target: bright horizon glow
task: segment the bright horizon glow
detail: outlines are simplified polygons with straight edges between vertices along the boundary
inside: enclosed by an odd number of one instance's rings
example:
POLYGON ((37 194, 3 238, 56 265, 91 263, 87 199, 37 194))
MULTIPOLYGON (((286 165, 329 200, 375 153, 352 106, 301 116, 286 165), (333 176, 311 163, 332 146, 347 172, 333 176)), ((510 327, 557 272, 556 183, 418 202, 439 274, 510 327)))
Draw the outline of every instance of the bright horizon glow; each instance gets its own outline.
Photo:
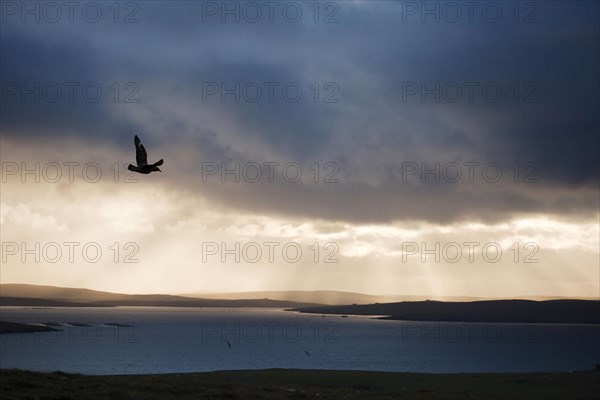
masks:
POLYGON ((4 242, 25 243, 30 250, 36 241, 40 243, 41 262, 36 263, 33 255, 25 255, 26 262, 22 263, 21 252, 7 256, 0 273, 1 283, 23 283, 85 288, 123 293, 203 293, 302 290, 335 290, 377 295, 401 295, 499 297, 556 296, 561 297, 595 297, 597 292, 598 270, 590 267, 598 257, 599 226, 592 220, 566 220, 542 214, 517 218, 499 223, 459 222, 445 225, 430 223, 355 224, 270 216, 231 210, 202 197, 199 193, 171 192, 166 183, 120 185, 112 182, 56 184, 11 182, 3 185, 0 219, 4 242), (79 250, 87 242, 97 243, 104 253, 97 263, 87 262, 78 251, 72 264, 67 257, 67 247, 61 245, 62 257, 58 263, 47 262, 55 255, 43 256, 41 249, 48 243, 80 242, 79 250), (268 259, 265 242, 298 243, 304 252, 298 262, 287 262, 278 251, 272 263, 268 259), (202 243, 226 243, 225 248, 233 249, 236 241, 240 243, 240 262, 236 263, 233 255, 226 255, 223 263, 221 251, 202 262, 202 243), (489 242, 501 245, 503 255, 499 262, 486 261, 480 249, 489 242), (258 243, 263 252, 260 262, 249 262, 254 256, 249 246, 246 261, 241 249, 251 243, 258 243), (459 244, 463 253, 459 262, 453 263, 444 259, 443 246, 449 244, 447 256, 450 260, 456 255, 451 243, 459 244), (124 257, 133 250, 122 248, 129 241, 137 244, 136 263, 124 263, 124 257), (540 247, 533 257, 538 263, 525 263, 523 258, 535 250, 522 248, 529 241, 540 247), (324 257, 335 249, 323 249, 326 243, 335 243, 338 247, 334 257, 338 263, 324 263, 324 257), (472 242, 481 243, 472 252, 475 261, 469 262, 469 248, 462 244, 472 242), (440 263, 435 263, 435 254, 428 254, 440 242, 440 263), (315 253, 310 247, 315 242, 319 243, 319 263, 314 262, 315 253), (114 262, 115 251, 110 247, 119 242, 118 264, 114 262), (514 242, 519 242, 519 254, 509 248, 514 242), (461 284, 460 276, 469 276, 469 284, 461 284), (415 255, 414 248, 407 247, 416 244, 420 247, 415 255), (514 275, 522 276, 519 283, 513 280, 514 275))

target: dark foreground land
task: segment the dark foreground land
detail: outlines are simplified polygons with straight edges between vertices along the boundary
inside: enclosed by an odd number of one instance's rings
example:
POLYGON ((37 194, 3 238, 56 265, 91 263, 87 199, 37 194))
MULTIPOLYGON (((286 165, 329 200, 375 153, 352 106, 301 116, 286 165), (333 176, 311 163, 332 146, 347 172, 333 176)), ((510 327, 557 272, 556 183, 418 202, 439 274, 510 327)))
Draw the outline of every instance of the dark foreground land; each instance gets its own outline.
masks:
POLYGON ((568 399, 600 399, 600 372, 596 371, 565 373, 497 374, 425 374, 347 371, 272 369, 268 370, 152 375, 90 376, 58 372, 40 373, 17 370, 0 370, 0 391, 3 399, 211 399, 393 399, 568 399))

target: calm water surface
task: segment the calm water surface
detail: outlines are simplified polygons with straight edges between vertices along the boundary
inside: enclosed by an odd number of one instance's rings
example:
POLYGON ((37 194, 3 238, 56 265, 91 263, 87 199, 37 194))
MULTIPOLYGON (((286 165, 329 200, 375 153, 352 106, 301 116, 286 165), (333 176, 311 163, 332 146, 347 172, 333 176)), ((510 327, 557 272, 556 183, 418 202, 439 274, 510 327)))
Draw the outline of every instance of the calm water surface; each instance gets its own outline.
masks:
POLYGON ((346 318, 289 312, 278 309, 121 307, 113 308, 59 308, 37 309, 17 307, 1 307, 0 320, 27 323, 54 323, 62 331, 56 332, 0 335, 0 367, 48 371, 58 370, 90 374, 128 374, 190 372, 243 369, 288 368, 427 372, 517 372, 587 370, 600 363, 600 325, 453 323, 388 321, 352 316, 346 318))

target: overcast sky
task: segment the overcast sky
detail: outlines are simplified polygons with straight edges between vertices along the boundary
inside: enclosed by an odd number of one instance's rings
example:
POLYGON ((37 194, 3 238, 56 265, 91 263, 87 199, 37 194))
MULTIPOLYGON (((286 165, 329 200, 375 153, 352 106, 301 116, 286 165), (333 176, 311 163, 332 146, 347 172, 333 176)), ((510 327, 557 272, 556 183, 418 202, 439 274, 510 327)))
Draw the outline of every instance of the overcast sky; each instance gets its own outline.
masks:
POLYGON ((52 4, 3 1, 0 27, 2 202, 2 283, 24 282, 142 293, 306 289, 325 289, 387 294, 599 296, 599 3, 580 1, 522 2, 480 2, 472 8, 460 2, 345 1, 337 2, 140 2, 52 4), (124 168, 135 159, 133 134, 139 134, 148 151, 150 163, 164 157, 162 172, 131 176, 124 168))

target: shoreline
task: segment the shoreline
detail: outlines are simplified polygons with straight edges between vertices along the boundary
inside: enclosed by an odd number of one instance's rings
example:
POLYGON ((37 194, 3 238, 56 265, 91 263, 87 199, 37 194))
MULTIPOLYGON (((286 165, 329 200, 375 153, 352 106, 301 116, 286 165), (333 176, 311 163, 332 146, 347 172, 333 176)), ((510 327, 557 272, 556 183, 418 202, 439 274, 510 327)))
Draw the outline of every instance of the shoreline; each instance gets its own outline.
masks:
POLYGON ((275 369, 134 375, 85 375, 60 372, 36 372, 12 369, 0 369, 0 391, 10 398, 54 396, 95 399, 105 398, 162 399, 191 399, 200 396, 216 399, 245 398, 262 399, 329 398, 362 399, 382 399, 386 398, 415 399, 487 399, 492 398, 515 399, 595 399, 600 391, 600 370, 552 373, 471 373, 439 374, 334 370, 275 369))

